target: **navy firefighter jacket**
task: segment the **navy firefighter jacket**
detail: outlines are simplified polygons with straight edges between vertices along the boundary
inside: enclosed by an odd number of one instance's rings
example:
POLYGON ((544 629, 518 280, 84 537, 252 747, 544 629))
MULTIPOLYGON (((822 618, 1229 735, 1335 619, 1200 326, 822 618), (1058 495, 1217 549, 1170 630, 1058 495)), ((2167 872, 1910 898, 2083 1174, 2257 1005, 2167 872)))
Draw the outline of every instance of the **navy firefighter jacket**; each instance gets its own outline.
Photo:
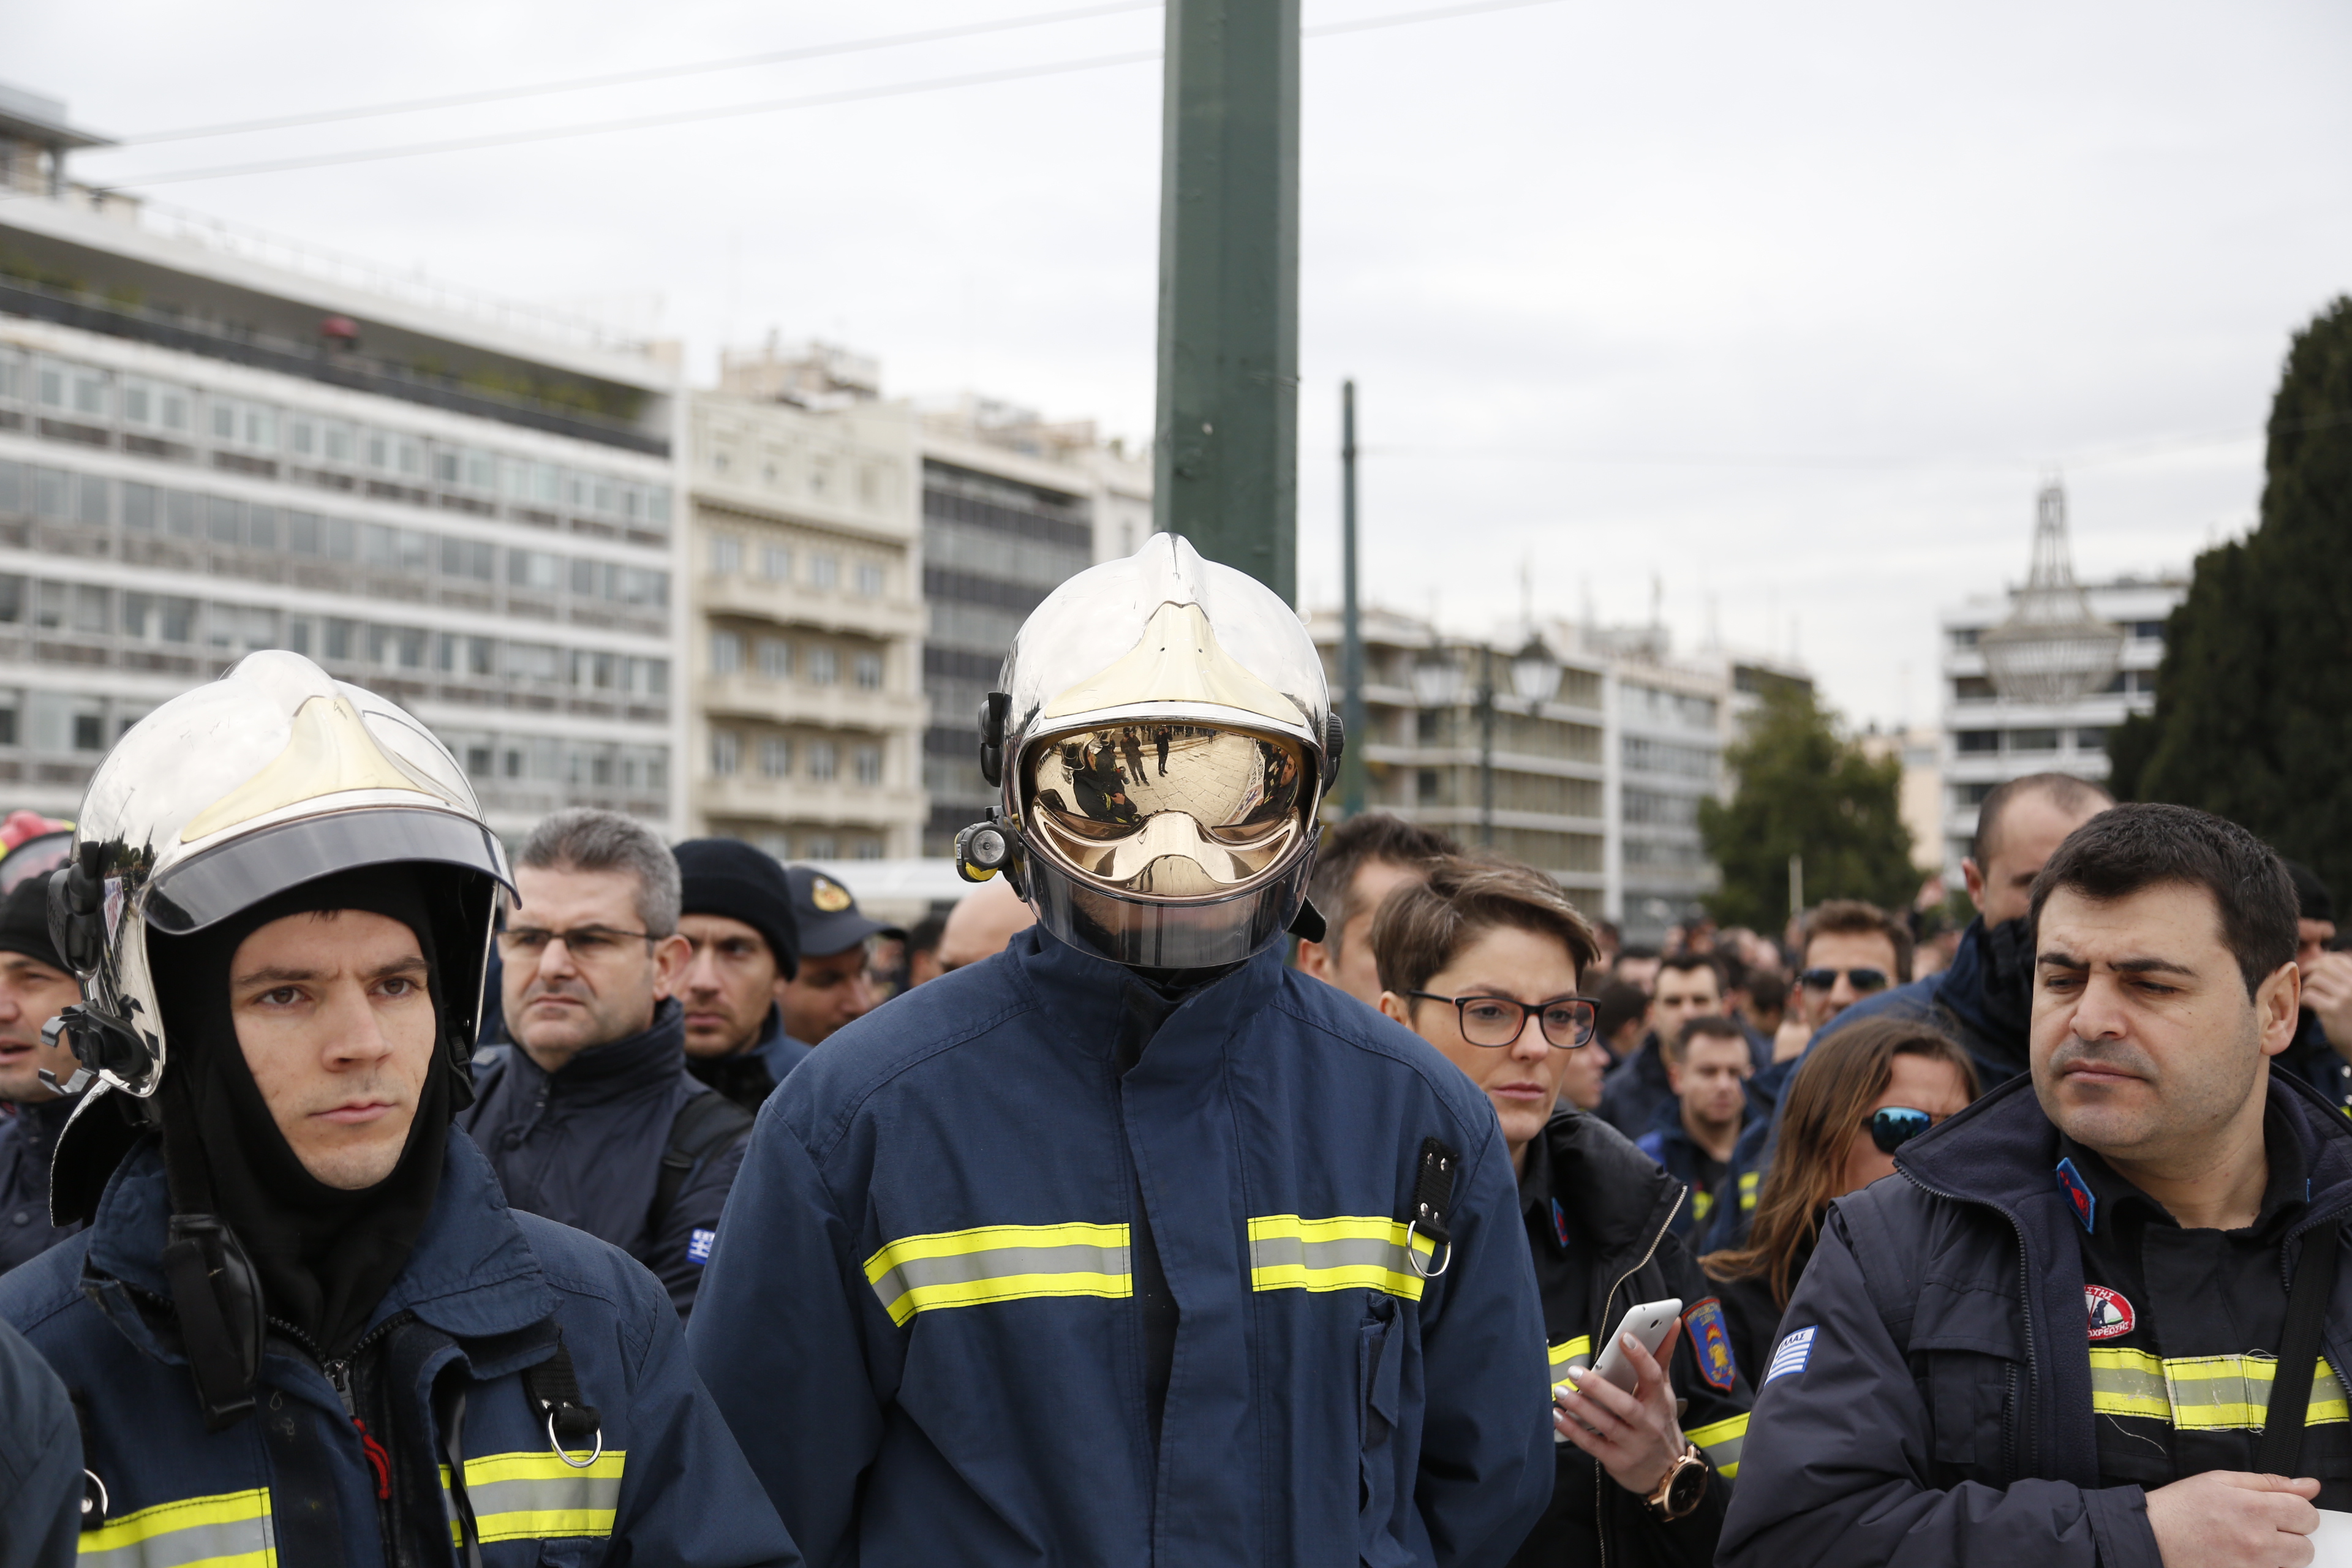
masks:
POLYGON ((1136 975, 1031 928, 1001 955, 918 987, 845 1028, 794 1070, 762 1108, 688 1334, 697 1362, 803 1552, 818 1564, 1371 1564, 1378 1568, 1504 1562, 1543 1510, 1554 1479, 1544 1330, 1511 1167, 1489 1104, 1423 1040, 1266 952, 1156 1011, 1136 975), (1455 1151, 1448 1257, 1408 1227, 1424 1140, 1455 1151))
POLYGON ((801 1561, 689 1363, 677 1315, 656 1279, 615 1248, 558 1224, 508 1210, 483 1156, 466 1138, 450 1138, 436 1201, 407 1264, 381 1301, 357 1355, 326 1368, 275 1331, 266 1350, 254 1412, 218 1433, 206 1432, 161 1266, 170 1205, 158 1142, 135 1148, 110 1181, 93 1226, 0 1279, 0 1313, 45 1355, 80 1407, 88 1468, 103 1489, 104 1518, 80 1535, 80 1563, 114 1568, 200 1562, 309 1568, 621 1563, 786 1566, 801 1561), (599 1433, 570 1454, 557 1453, 522 1374, 554 1359, 560 1339, 599 1433), (458 1546, 460 1512, 469 1520, 477 1560, 458 1546))

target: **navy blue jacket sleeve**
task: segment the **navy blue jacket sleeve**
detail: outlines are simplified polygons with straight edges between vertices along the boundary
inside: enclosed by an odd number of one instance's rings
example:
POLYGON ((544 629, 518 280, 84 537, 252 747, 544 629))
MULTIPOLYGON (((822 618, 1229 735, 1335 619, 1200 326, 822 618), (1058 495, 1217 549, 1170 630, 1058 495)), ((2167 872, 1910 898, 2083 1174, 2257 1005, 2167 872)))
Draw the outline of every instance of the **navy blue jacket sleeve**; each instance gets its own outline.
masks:
POLYGON ((0 1321, 0 1568, 67 1568, 77 1557, 83 1489, 81 1444, 66 1389, 43 1358, 7 1323, 0 1321))
POLYGON ((805 1148, 772 1100, 758 1122, 719 1227, 719 1236, 688 1333, 693 1355, 760 1481, 812 1565, 855 1562, 858 1480, 875 1458, 883 1428, 883 1402, 869 1376, 861 1305, 874 1297, 852 1252, 852 1238, 805 1148))
POLYGON ((651 1282, 631 1266, 646 1288, 635 1305, 647 1339, 635 1382, 634 1445, 627 1458, 613 1533, 614 1544, 626 1552, 614 1560, 647 1564, 694 1564, 700 1568, 798 1568, 803 1561, 754 1477, 722 1413, 694 1369, 682 1325, 654 1292, 651 1282))
POLYGON ((1782 1338, 1812 1331, 1803 1367, 1774 1376, 1765 1368, 1717 1556, 1722 1568, 1853 1568, 1897 1563, 1906 1568, 1960 1568, 1961 1564, 2030 1563, 2038 1568, 2162 1568, 2139 1487, 2086 1489, 2064 1481, 2030 1479, 1999 1489, 1971 1481, 1943 1489, 1930 1485, 1933 1430, 1929 1413, 1907 1362, 1876 1310, 1841 1215, 1833 1208, 1781 1324, 1782 1338))
POLYGON ((1520 1218, 1517 1184, 1497 1129, 1490 1117, 1482 1138, 1472 1140, 1451 1222, 1453 1254, 1444 1272, 1443 1302, 1423 1319, 1424 1426, 1415 1499, 1438 1565, 1498 1563, 1507 1561, 1543 1513, 1555 1481, 1548 1353, 1530 1250, 1520 1218))
POLYGON ((680 1317, 688 1316, 694 1309, 722 1211, 745 1155, 746 1142, 740 1140, 703 1159, 683 1182, 677 1199, 650 1240, 648 1264, 666 1288, 680 1317))

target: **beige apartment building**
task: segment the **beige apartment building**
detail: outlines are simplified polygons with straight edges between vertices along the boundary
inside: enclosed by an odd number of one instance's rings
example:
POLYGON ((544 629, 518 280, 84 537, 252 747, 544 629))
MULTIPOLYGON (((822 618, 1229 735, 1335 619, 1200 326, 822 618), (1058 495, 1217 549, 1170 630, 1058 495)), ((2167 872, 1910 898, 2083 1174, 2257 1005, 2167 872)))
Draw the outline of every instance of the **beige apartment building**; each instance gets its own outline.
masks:
POLYGON ((920 493, 915 416, 905 406, 875 400, 873 363, 817 344, 786 358, 769 349, 724 358, 720 390, 695 394, 689 413, 693 735, 689 808, 695 832, 742 837, 788 860, 897 859, 918 854, 926 813, 921 778, 923 602, 919 549, 920 493))

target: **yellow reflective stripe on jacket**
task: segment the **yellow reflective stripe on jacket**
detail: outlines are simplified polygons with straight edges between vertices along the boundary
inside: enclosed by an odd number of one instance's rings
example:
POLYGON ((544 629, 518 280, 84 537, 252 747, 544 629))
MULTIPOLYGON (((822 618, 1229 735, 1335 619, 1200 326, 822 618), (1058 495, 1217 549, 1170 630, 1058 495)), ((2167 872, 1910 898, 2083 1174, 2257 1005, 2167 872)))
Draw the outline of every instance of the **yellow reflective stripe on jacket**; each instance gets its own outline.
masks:
MULTIPOLYGON (((1426 1283, 1409 1263, 1406 1224, 1381 1217, 1345 1216, 1313 1218, 1284 1214, 1249 1220, 1253 1289, 1259 1291, 1289 1289, 1325 1291, 1369 1288, 1418 1301, 1426 1283)), ((1435 1246, 1415 1231, 1410 1246, 1426 1262, 1434 1257, 1435 1246)))
POLYGON ((113 1521, 79 1536, 79 1563, 102 1568, 275 1568, 274 1535, 267 1488, 192 1499, 155 1505, 113 1521))
POLYGON ((1699 1447, 1711 1466, 1727 1479, 1736 1478, 1749 1417, 1746 1412, 1715 1423, 1684 1431, 1685 1438, 1699 1447))
POLYGON ((1552 1382, 1557 1384, 1564 1373, 1570 1370, 1580 1370, 1591 1362, 1591 1336, 1580 1335, 1572 1339, 1550 1345, 1549 1349, 1549 1363, 1552 1382))
MULTIPOLYGON (((584 1468, 577 1468, 551 1450, 483 1456, 465 1461, 466 1492, 482 1544, 518 1540, 564 1537, 609 1537, 613 1531, 625 1462, 625 1451, 607 1450, 584 1468)), ((452 1544, 463 1545, 463 1531, 451 1508, 452 1544)), ((445 1464, 439 1470, 446 1503, 451 1472, 445 1464)))
POLYGON ((1713 1194, 1694 1188, 1691 1194, 1691 1213, 1694 1225, 1703 1222, 1712 1211, 1715 1201, 1713 1194))
MULTIPOLYGON (((2089 1351, 2095 1413, 2160 1420, 2178 1428, 2198 1430, 2263 1429, 2276 1362, 2268 1355, 2252 1354, 2165 1359, 2141 1350, 2094 1347, 2089 1351)), ((2352 1406, 2331 1367, 2322 1359, 2317 1366, 2305 1422, 2306 1426, 2352 1422, 2352 1406)))
POLYGON ((1760 1177, 1758 1172, 1743 1172, 1738 1178, 1738 1205, 1741 1212, 1745 1214, 1752 1211, 1756 1205, 1760 1177))
POLYGON ((866 1260, 864 1270, 887 1313, 903 1328, 919 1311, 1027 1298, 1073 1296, 1123 1298, 1132 1295, 1128 1226, 1074 1223, 1046 1226, 992 1226, 956 1232, 918 1236, 891 1241, 866 1260))

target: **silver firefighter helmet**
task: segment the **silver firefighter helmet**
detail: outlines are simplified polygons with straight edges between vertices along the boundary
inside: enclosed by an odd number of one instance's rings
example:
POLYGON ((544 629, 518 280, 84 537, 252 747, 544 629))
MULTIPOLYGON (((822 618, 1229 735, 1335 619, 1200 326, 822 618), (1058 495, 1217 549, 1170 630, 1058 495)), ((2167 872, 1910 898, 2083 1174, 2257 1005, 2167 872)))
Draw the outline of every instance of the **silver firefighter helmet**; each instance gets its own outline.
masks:
POLYGON ((965 830, 957 857, 970 876, 1006 868, 1049 931, 1075 944, 1131 966, 1187 971, 1239 962, 1279 937, 1299 915, 1312 863, 1318 809, 1342 746, 1319 656, 1298 616, 1275 594, 1240 571, 1203 560, 1182 537, 1158 533, 1132 556, 1080 572, 1044 600, 1023 626, 981 718, 983 773, 1003 789, 1003 816, 965 830))
POLYGON ((82 982, 85 1003, 64 1021, 80 1063, 109 1089, 143 1099, 153 1095, 173 1055, 150 966, 148 937, 195 932, 292 887, 334 872, 398 862, 425 868, 440 967, 444 1047, 463 1084, 480 1010, 484 972, 499 887, 512 885, 502 847, 485 824, 471 789, 449 752, 416 721, 375 693, 335 680, 299 655, 274 650, 249 655, 222 678, 159 706, 125 734, 96 772, 78 816, 71 858, 50 879, 50 926, 59 952, 82 982))

